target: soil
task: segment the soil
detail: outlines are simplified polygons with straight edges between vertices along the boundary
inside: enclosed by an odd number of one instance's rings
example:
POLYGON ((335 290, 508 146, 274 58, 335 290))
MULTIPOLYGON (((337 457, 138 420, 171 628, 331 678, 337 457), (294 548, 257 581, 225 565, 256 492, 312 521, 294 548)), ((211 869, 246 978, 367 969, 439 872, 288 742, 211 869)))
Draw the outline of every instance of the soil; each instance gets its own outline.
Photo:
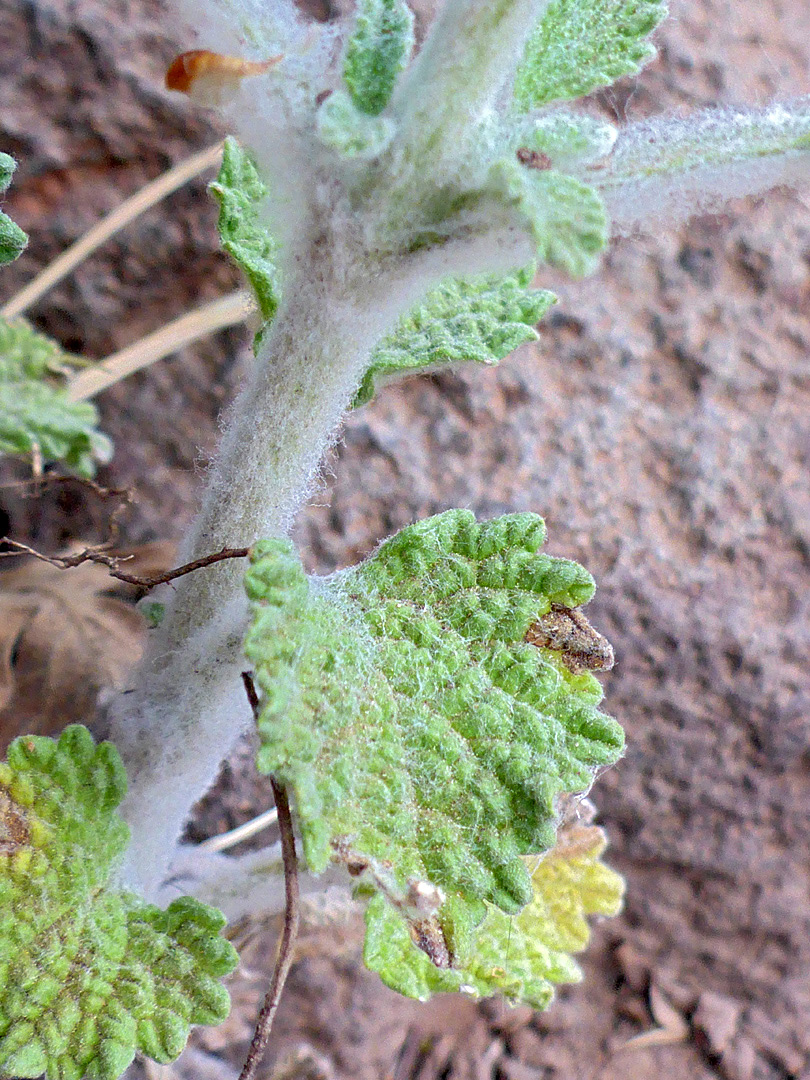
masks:
MULTIPOLYGON (((309 931, 292 975, 261 1076, 333 1077, 337 1080, 649 1080, 660 1075, 699 1080, 810 1080, 810 750, 810 211, 807 197, 778 192, 614 246, 598 278, 578 284, 551 283, 562 299, 540 327, 541 340, 493 370, 471 369, 401 382, 350 417, 322 489, 301 518, 296 533, 310 567, 322 572, 354 561, 397 527, 452 506, 468 506, 481 516, 532 508, 547 517, 551 552, 583 561, 601 585, 588 617, 613 643, 617 666, 603 678, 607 706, 627 728, 628 755, 600 779, 594 795, 611 842, 610 858, 629 883, 625 913, 596 927, 580 985, 563 990, 546 1014, 454 998, 421 1005, 397 998, 360 966, 357 927, 309 931)), ((219 136, 208 114, 162 89, 164 67, 189 43, 172 39, 159 0, 7 0, 0 11, 0 145, 21 161, 5 207, 32 236, 30 251, 2 277, 9 293, 138 185, 219 136)), ((216 250, 213 209, 201 179, 134 223, 31 310, 35 324, 89 357, 100 357, 237 282, 236 272, 216 250)), ((204 464, 216 444, 218 416, 250 362, 243 331, 233 330, 131 378, 98 401, 117 453, 101 480, 138 491, 125 525, 127 542, 177 539, 192 513, 204 464)), ((593 106, 620 121, 676 110, 810 93, 810 8, 800 0, 679 0, 659 36, 660 56, 640 77, 595 96, 593 106)), ((194 1034, 194 1055, 177 1072, 227 1076, 216 1060, 239 1064, 273 949, 273 929, 258 927, 243 952, 232 1018, 220 1029, 194 1034)), ((105 511, 80 493, 26 501, 6 491, 2 504, 12 535, 49 548, 103 534, 105 511)), ((269 805, 268 785, 252 776, 243 746, 201 807, 191 835, 221 831, 269 805)))

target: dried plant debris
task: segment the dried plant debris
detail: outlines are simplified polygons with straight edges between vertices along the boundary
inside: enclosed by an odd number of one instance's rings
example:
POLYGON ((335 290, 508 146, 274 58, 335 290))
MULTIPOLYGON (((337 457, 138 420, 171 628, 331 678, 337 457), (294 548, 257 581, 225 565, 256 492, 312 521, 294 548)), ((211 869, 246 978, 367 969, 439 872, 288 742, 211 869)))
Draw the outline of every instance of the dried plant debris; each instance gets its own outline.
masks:
POLYGON ((552 649, 559 653, 560 659, 571 672, 577 673, 583 670, 610 670, 614 665, 614 653, 609 641, 594 628, 586 617, 579 610, 559 604, 552 604, 551 609, 532 624, 526 634, 526 641, 541 648, 552 649))
MULTIPOLYGON (((110 577, 106 567, 89 563, 66 570, 35 559, 10 563, 0 574, 0 753, 20 733, 55 734, 72 722, 92 723, 100 690, 107 688, 121 688, 128 673, 140 656, 145 632, 145 621, 133 604, 137 590, 110 577)), ((143 546, 126 566, 147 574, 163 568, 171 562, 170 545, 157 543, 143 546)))

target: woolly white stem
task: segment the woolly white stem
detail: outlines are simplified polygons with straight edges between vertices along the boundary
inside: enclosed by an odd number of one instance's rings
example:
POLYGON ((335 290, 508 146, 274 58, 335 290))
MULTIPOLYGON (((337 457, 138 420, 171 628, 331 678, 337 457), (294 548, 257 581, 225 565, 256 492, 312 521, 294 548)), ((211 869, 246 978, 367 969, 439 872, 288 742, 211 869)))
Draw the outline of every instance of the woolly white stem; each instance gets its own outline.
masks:
MULTIPOLYGON (((227 547, 247 547, 260 537, 283 535, 310 488, 367 365, 372 346, 424 290, 423 256, 382 266, 338 250, 339 244, 316 241, 289 284, 265 353, 235 405, 200 513, 184 551, 186 560, 227 547)), ((243 590, 244 560, 223 561, 179 580, 163 625, 153 634, 135 691, 120 698, 111 714, 111 736, 122 755, 131 785, 121 813, 134 826, 125 875, 129 885, 150 896, 161 881, 175 842, 194 802, 213 782, 221 762, 251 718, 239 675, 244 663, 242 648, 248 608, 243 590)), ((435 273, 443 264, 430 261, 435 273)))
MULTIPOLYGON (((155 902, 164 907, 179 895, 190 895, 223 911, 230 923, 248 916, 265 916, 282 913, 285 907, 284 875, 280 844, 236 857, 203 851, 201 847, 183 846, 177 849, 168 878, 156 895, 155 902)), ((335 865, 317 877, 302 868, 299 872, 299 884, 302 898, 323 897, 329 890, 333 906, 346 907, 350 902, 352 883, 344 867, 335 865)))
MULTIPOLYGON (((371 346, 392 317, 373 289, 348 286, 346 280, 333 280, 326 252, 321 266, 310 260, 304 273, 286 289, 290 300, 280 312, 266 352, 232 409, 232 417, 201 511, 185 549, 188 559, 229 546, 248 546, 260 537, 284 534, 313 481, 320 462, 362 376, 371 346)), ((233 560, 190 575, 179 583, 164 623, 152 638, 136 692, 121 699, 119 714, 112 719, 112 737, 124 757, 131 788, 123 807, 124 817, 134 825, 129 876, 148 893, 165 870, 166 855, 180 831, 193 801, 213 782, 219 764, 250 717, 239 680, 247 607, 242 588, 245 562, 233 560)))
POLYGON ((584 168, 581 177, 601 191, 609 209, 615 234, 660 227, 721 206, 732 198, 756 194, 780 184, 796 189, 810 184, 810 97, 759 109, 715 109, 685 117, 676 116, 657 118, 629 125, 620 131, 611 155, 603 162, 584 168))
MULTIPOLYGON (((233 407, 234 418, 185 553, 187 559, 229 547, 247 547, 260 537, 284 535, 306 494, 366 368, 372 346, 425 289, 423 269, 429 266, 439 275, 444 263, 429 251, 377 275, 368 268, 358 279, 365 284, 336 290, 341 302, 314 282, 290 290, 291 302, 279 315, 266 357, 233 407)), ((111 711, 111 738, 121 752, 130 786, 120 812, 133 829, 124 872, 125 884, 152 900, 165 877, 174 847, 194 803, 214 783, 220 764, 252 719, 239 674, 246 667, 242 649, 247 622, 247 601, 243 590, 244 560, 227 560, 180 579, 163 625, 154 633, 134 691, 120 696, 111 711)), ((481 251, 477 237, 469 250, 481 251)))
POLYGON ((399 142, 404 156, 418 162, 425 178, 436 185, 459 178, 442 175, 441 162, 457 162, 459 145, 464 143, 483 117, 493 109, 505 86, 511 83, 527 39, 548 5, 548 0, 454 0, 444 5, 421 52, 401 82, 393 110, 404 132, 399 142))
MULTIPOLYGON (((493 209, 491 200, 481 200, 481 188, 486 186, 491 157, 486 130, 499 102, 508 94, 528 37, 550 0, 456 0, 443 6, 425 45, 399 84, 390 111, 400 129, 390 153, 358 187, 371 202, 378 202, 369 232, 375 247, 400 251, 434 242, 438 237, 459 236, 459 229, 474 233, 483 215, 493 209)), ((503 205, 494 210, 503 217, 503 205)))

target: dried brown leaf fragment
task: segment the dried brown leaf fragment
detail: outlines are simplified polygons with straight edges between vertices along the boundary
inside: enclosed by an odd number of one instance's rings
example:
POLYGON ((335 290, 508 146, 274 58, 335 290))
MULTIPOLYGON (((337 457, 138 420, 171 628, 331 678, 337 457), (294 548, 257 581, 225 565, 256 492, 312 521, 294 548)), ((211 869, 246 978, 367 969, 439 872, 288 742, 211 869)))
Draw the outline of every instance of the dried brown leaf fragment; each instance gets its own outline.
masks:
MULTIPOLYGON (((141 655, 145 632, 144 620, 133 604, 140 591, 111 578, 105 566, 87 563, 66 570, 31 558, 0 571, 0 754, 4 753, 10 741, 20 733, 55 735, 72 722, 92 724, 102 689, 122 689, 127 675, 141 655)), ((147 574, 171 563, 171 550, 167 544, 157 543, 143 546, 126 565, 147 574)))
POLYGON ((15 802, 6 788, 0 784, 0 855, 12 854, 20 847, 28 843, 29 837, 29 829, 26 817, 22 810, 15 802))
POLYGON ((536 646, 559 651, 562 662, 573 672, 577 673, 582 670, 610 670, 614 664, 614 653, 609 641, 595 629, 579 610, 552 603, 551 610, 536 620, 528 629, 525 641, 536 646))

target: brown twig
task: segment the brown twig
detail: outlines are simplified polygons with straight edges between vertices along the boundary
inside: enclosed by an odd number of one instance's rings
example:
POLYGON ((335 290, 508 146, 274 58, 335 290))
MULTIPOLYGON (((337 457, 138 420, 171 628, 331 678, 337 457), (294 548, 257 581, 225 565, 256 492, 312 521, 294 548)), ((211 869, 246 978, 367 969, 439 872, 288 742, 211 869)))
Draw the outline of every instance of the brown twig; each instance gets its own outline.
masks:
POLYGON ((144 577, 128 574, 118 569, 119 564, 134 557, 110 555, 105 549, 109 548, 110 543, 98 547, 88 548, 71 555, 59 556, 48 556, 21 542, 5 537, 0 542, 13 548, 13 550, 0 552, 0 558, 22 555, 28 555, 62 569, 68 569, 89 562, 105 565, 108 569, 110 576, 129 584, 148 590, 200 569, 228 559, 248 557, 250 551, 249 547, 237 548, 224 548, 220 551, 192 561, 168 572, 150 577, 144 577))
POLYGON ((219 551, 192 561, 164 574, 143 578, 126 574, 110 569, 111 575, 121 580, 146 589, 150 589, 195 571, 228 559, 245 558, 250 554, 250 547, 232 548, 225 547, 219 551))
POLYGON ((91 480, 58 475, 42 477, 0 485, 0 488, 30 488, 32 495, 37 495, 37 490, 48 484, 78 483, 103 499, 119 498, 119 505, 111 512, 108 524, 108 538, 104 543, 86 548, 70 555, 47 555, 24 543, 7 537, 0 539, 0 545, 5 545, 13 550, 0 551, 0 558, 28 555, 62 569, 69 569, 87 562, 105 565, 112 577, 147 591, 155 587, 205 567, 227 559, 247 557, 250 549, 246 547, 238 548, 224 548, 220 551, 192 561, 166 573, 145 577, 129 574, 119 569, 120 564, 133 559, 132 555, 112 555, 109 550, 117 545, 120 532, 120 519, 124 511, 132 502, 132 492, 128 489, 105 488, 91 480))
POLYGON ((8 481, 0 484, 0 490, 21 490, 27 488, 31 489, 31 496, 25 497, 38 497, 41 489, 50 486, 73 484, 89 490, 103 499, 114 497, 120 497, 128 505, 132 500, 132 492, 128 489, 115 489, 107 488, 88 478, 66 474, 45 472, 40 476, 34 476, 23 479, 8 481))
MULTIPOLYGON (((253 1080, 257 1067, 266 1048, 282 991, 291 967, 299 920, 299 888, 297 872, 297 861, 291 813, 286 788, 271 776, 271 783, 277 810, 284 870, 286 902, 284 924, 272 979, 257 1019, 254 1035, 239 1080, 253 1080)), ((259 702, 252 676, 249 672, 243 672, 242 677, 248 699, 254 714, 258 718, 259 702)))
MULTIPOLYGON (((114 547, 118 543, 121 527, 121 519, 126 509, 133 503, 133 494, 130 488, 107 488, 89 479, 55 474, 47 474, 23 480, 15 481, 0 485, 0 490, 10 490, 19 489, 22 493, 21 498, 40 498, 46 486, 75 484, 104 500, 117 499, 118 503, 110 513, 107 525, 108 536, 104 543, 96 545, 77 555, 60 557, 48 557, 21 543, 6 537, 0 539, 0 545, 6 544, 15 550, 9 551, 0 551, 0 558, 28 554, 58 566, 68 567, 72 565, 77 565, 91 558, 90 553, 103 553, 114 547)), ((95 561, 104 562, 103 558, 96 558, 95 561)))

